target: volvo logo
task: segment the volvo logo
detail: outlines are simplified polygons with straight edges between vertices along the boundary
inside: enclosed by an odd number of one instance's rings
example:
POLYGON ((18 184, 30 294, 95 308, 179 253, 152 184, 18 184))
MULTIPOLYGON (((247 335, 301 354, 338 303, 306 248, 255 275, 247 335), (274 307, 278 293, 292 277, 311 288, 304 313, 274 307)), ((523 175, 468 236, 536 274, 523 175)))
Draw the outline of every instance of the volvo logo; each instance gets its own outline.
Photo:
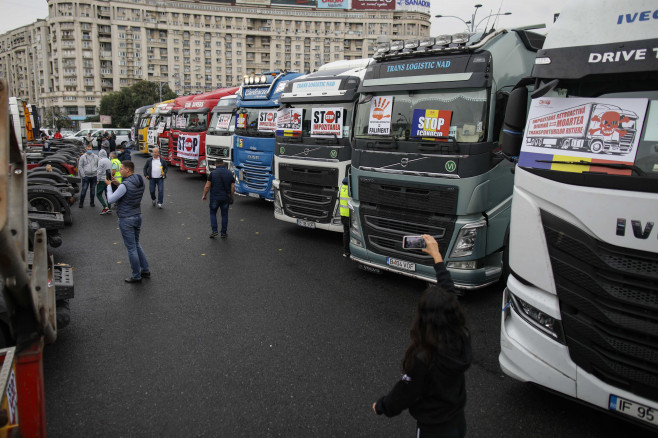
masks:
POLYGON ((408 158, 402 158, 400 162, 400 163, 402 167, 406 167, 407 166, 409 161, 408 158))
POLYGON ((304 149, 303 154, 307 156, 308 155, 310 151, 309 148, 305 148, 305 151, 304 149))

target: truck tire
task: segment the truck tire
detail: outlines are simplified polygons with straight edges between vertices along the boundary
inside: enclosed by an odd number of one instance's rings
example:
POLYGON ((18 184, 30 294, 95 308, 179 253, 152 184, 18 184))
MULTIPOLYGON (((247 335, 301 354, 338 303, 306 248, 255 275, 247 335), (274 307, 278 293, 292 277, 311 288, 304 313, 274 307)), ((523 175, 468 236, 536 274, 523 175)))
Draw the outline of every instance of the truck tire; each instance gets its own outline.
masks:
POLYGON ((61 212, 61 205, 59 201, 55 195, 47 193, 28 193, 28 201, 37 211, 54 212, 58 213, 61 212))
POLYGON ((602 141, 600 140, 595 140, 590 143, 590 151, 593 153, 598 154, 604 151, 604 145, 602 141))

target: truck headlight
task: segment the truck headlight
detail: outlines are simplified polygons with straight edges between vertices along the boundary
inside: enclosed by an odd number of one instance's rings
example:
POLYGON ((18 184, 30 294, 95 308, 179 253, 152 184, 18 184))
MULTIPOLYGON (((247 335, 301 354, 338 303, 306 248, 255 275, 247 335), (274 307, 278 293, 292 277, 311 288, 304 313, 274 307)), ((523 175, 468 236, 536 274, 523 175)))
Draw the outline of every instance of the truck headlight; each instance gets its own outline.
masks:
POLYGON ((480 229, 486 226, 486 222, 482 221, 463 226, 460 231, 451 252, 450 257, 464 257, 472 255, 477 241, 477 236, 480 229))
POLYGON ((565 343, 561 325, 561 321, 545 313, 509 292, 510 303, 515 312, 521 316, 525 320, 542 332, 557 341, 563 344, 565 343))
POLYGON ((200 161, 199 166, 200 167, 206 167, 207 161, 204 159, 200 161))
POLYGON ((362 237, 359 226, 358 225, 358 221, 354 210, 350 210, 350 229, 352 234, 360 238, 362 237))

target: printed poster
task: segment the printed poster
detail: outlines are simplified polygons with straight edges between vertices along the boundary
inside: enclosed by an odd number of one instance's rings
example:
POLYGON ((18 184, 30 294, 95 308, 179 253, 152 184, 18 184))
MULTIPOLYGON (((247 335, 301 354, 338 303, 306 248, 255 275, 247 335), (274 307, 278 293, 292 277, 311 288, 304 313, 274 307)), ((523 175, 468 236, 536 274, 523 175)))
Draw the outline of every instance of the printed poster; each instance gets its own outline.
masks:
POLYGON ((217 123, 215 129, 219 130, 228 131, 232 114, 228 113, 229 114, 219 114, 218 117, 217 123))
POLYGON ((246 129, 247 127, 247 114, 238 114, 238 116, 236 119, 236 128, 239 129, 246 129))
POLYGON ((631 169, 612 169, 596 166, 597 163, 607 163, 630 164, 634 163, 647 109, 648 99, 580 98, 545 97, 532 100, 529 112, 519 160, 519 166, 574 172, 591 171, 631 175, 631 169), (569 162, 584 162, 574 165, 569 162))
POLYGON ((158 133, 156 130, 150 129, 147 132, 147 145, 152 147, 157 146, 157 137, 158 133))
POLYGON ((277 109, 271 109, 267 110, 259 110, 258 127, 258 131, 271 132, 276 131, 277 123, 276 121, 277 117, 277 109))
POLYGON ((414 109, 410 137, 417 137, 428 138, 447 137, 450 135, 450 126, 452 111, 447 110, 425 109, 414 109))
POLYGON ((341 138, 343 130, 343 107, 336 107, 334 108, 312 108, 311 121, 311 136, 327 136, 341 138))
POLYGON ((393 103, 393 96, 380 96, 372 99, 368 127, 368 135, 390 135, 391 118, 393 103))
POLYGON ((199 155, 200 135, 184 135, 182 134, 178 136, 177 153, 179 158, 186 159, 198 159, 199 155))
POLYGON ((278 111, 277 120, 277 130, 276 134, 279 136, 290 136, 301 135, 302 129, 303 113, 303 109, 291 108, 286 108, 278 111))

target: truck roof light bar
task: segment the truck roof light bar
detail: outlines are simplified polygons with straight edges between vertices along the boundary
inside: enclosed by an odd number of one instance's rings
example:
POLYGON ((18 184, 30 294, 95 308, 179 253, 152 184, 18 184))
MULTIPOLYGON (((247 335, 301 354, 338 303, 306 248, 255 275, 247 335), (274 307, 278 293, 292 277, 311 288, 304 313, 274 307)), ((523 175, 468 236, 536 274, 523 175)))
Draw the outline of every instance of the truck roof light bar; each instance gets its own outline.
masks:
POLYGON ((415 49, 419 47, 419 40, 417 39, 410 39, 412 40, 408 40, 404 41, 404 50, 405 52, 414 50, 415 49))
POLYGON ((452 37, 452 43, 455 44, 467 44, 470 39, 471 34, 467 33, 457 33, 459 34, 454 34, 452 37))
POLYGON ((397 40, 390 43, 390 51, 401 51, 404 47, 404 41, 402 40, 397 40))
POLYGON ((384 53, 389 51, 390 49, 390 44, 387 42, 383 42, 385 43, 379 43, 377 47, 376 54, 384 53))
POLYGON ((433 37, 425 37, 419 40, 419 48, 428 47, 432 46, 436 44, 436 39, 433 37))
POLYGON ((452 35, 441 35, 435 38, 435 45, 440 46, 445 46, 449 45, 452 41, 452 35))

